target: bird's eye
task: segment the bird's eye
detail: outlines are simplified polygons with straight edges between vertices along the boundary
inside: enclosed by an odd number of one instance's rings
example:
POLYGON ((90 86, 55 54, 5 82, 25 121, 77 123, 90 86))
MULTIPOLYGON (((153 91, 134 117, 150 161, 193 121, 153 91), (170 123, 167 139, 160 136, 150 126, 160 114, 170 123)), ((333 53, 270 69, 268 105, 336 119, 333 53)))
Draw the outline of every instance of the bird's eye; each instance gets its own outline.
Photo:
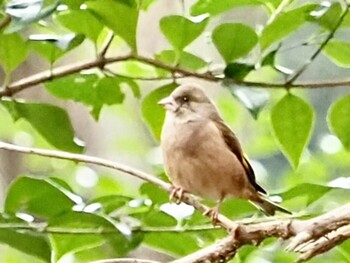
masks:
POLYGON ((190 99, 186 96, 185 96, 183 97, 182 98, 183 102, 188 102, 189 100, 190 99))

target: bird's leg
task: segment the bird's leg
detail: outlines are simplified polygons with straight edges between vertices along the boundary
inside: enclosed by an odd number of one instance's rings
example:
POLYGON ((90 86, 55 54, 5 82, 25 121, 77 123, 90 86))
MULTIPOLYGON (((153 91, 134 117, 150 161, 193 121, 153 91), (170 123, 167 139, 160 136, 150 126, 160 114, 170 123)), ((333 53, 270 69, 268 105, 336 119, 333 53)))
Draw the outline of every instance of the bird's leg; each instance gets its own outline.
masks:
POLYGON ((183 188, 177 186, 173 186, 170 194, 170 200, 174 200, 176 204, 180 204, 182 202, 183 196, 183 195, 185 191, 183 188))
POLYGON ((216 225, 218 222, 218 216, 220 208, 220 206, 224 198, 220 198, 216 205, 212 208, 208 208, 203 214, 205 216, 209 216, 209 214, 213 225, 216 225))

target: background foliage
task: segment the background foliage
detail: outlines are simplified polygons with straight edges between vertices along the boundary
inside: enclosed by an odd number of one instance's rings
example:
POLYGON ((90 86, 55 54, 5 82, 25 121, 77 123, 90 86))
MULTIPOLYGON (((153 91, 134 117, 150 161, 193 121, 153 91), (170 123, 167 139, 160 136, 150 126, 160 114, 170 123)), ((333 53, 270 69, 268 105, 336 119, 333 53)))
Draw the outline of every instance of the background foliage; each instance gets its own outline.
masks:
MULTIPOLYGON (((204 0, 192 1, 140 0, 58 0, 0 1, 0 81, 0 136, 2 140, 19 144, 78 153, 84 152, 120 161, 153 173, 165 180, 158 146, 164 111, 155 103, 167 95, 180 83, 192 81, 199 82, 215 100, 224 118, 241 139, 256 171, 258 179, 270 192, 283 198, 282 205, 304 217, 315 216, 348 202, 350 159, 350 98, 347 87, 350 62, 349 5, 346 1, 258 0, 204 0)), ((188 207, 169 205, 167 193, 153 185, 104 169, 71 162, 27 155, 23 156, 0 151, 0 167, 3 209, 0 215, 0 262, 86 262, 96 259, 125 256, 145 245, 172 257, 180 257, 212 243, 225 233, 221 230, 208 228, 209 220, 188 207)), ((286 262, 293 262, 296 256, 284 252, 279 241, 269 238, 258 248, 251 246, 244 247, 232 262, 286 262)), ((234 220, 261 215, 248 203, 241 200, 226 200, 221 211, 234 220)), ((310 262, 350 262, 349 241, 310 262)), ((157 257, 141 250, 142 257, 157 257)))

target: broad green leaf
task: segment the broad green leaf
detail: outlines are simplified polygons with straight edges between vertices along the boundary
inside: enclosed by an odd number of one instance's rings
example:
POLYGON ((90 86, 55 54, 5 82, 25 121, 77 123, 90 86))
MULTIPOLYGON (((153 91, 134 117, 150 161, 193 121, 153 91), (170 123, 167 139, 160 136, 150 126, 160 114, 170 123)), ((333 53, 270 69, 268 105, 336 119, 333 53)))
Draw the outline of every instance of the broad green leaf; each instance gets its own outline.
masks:
POLYGON ((48 227, 57 228, 61 228, 75 230, 76 234, 49 234, 54 253, 55 263, 63 256, 69 253, 74 253, 99 246, 109 241, 117 253, 121 256, 126 254, 130 249, 130 241, 108 220, 100 216, 91 213, 75 212, 70 212, 50 219, 48 227), (84 232, 84 230, 89 231, 96 231, 96 234, 79 234, 79 232, 84 232), (111 232, 107 234, 98 234, 99 229, 111 232))
POLYGON ((258 41, 258 37, 253 29, 246 25, 238 23, 230 23, 228 24, 222 24, 215 28, 212 36, 213 42, 221 55, 227 64, 233 61, 246 55, 254 48, 258 41))
POLYGON ((94 204, 98 204, 102 207, 98 209, 101 210, 105 214, 109 214, 116 211, 117 210, 126 205, 131 201, 132 201, 132 198, 124 196, 118 195, 107 195, 109 196, 104 196, 93 199, 88 202, 87 205, 94 204))
POLYGON ((95 75, 74 74, 67 77, 61 78, 45 84, 46 87, 49 92, 58 97, 64 99, 70 99, 92 107, 92 115, 97 120, 103 105, 113 105, 122 103, 124 99, 124 94, 121 92, 120 85, 125 82, 130 85, 131 81, 125 78, 111 77, 100 78, 95 75))
POLYGON ((26 58, 28 54, 27 46, 24 40, 17 34, 13 33, 14 34, 0 34, 0 66, 3 67, 4 71, 8 74, 19 66, 26 58))
POLYGON ((93 41, 96 42, 99 35, 104 25, 94 16, 89 12, 85 10, 68 10, 64 12, 61 12, 55 17, 57 21, 65 27, 74 32, 78 34, 84 35, 93 41))
POLYGON ((49 218, 54 217, 64 212, 70 211, 76 203, 72 199, 73 194, 50 179, 40 179, 28 177, 20 177, 14 181, 9 188, 6 198, 4 208, 5 212, 9 214, 15 214, 19 212, 27 213, 42 218, 49 218))
POLYGON ((314 120, 314 113, 312 107, 306 102, 300 98, 291 94, 287 94, 274 106, 271 112, 271 119, 273 131, 276 138, 280 144, 283 151, 295 168, 298 166, 303 151, 309 140, 313 126, 314 120))
POLYGON ((324 55, 326 55, 332 62, 341 67, 348 68, 350 67, 350 43, 336 40, 330 40, 327 44, 322 51, 324 55))
POLYGON ((340 3, 333 3, 329 6, 328 4, 321 7, 321 10, 317 10, 316 15, 312 15, 314 14, 312 12, 310 15, 309 21, 313 21, 317 23, 321 26, 329 30, 333 30, 339 19, 342 13, 342 8, 340 3))
POLYGON ((83 147, 75 142, 75 134, 67 112, 63 109, 59 107, 48 104, 34 103, 27 103, 12 101, 1 101, 1 104, 5 106, 15 121, 21 118, 26 120, 29 123, 43 136, 48 143, 60 150, 72 152, 82 152, 83 147))
POLYGON ((27 26, 44 18, 52 14, 56 9, 59 4, 60 4, 61 0, 49 1, 40 0, 36 1, 19 1, 13 0, 8 3, 6 7, 6 13, 10 15, 12 19, 10 25, 6 29, 6 33, 12 33, 20 30, 27 26))
POLYGON ((254 0, 198 0, 191 8, 191 15, 195 16, 203 14, 207 14, 207 13, 213 16, 229 10, 235 8, 244 6, 261 5, 262 5, 264 1, 254 0))
POLYGON ((329 110, 327 120, 328 118, 328 124, 330 128, 338 137, 342 143, 345 148, 349 151, 350 151, 350 101, 350 95, 346 95, 335 102, 333 104, 329 110))
POLYGON ((150 183, 147 182, 142 184, 139 190, 141 192, 139 193, 146 196, 155 204, 161 204, 169 202, 169 194, 162 189, 161 189, 157 186, 151 183, 150 183))
POLYGON ((118 35, 123 38, 133 51, 136 52, 137 50, 136 35, 136 31, 138 19, 138 12, 137 5, 134 0, 126 1, 120 1, 108 0, 100 1, 94 0, 96 1, 87 1, 86 4, 89 10, 95 15, 97 19, 105 24, 111 29, 118 35))
POLYGON ((160 21, 160 28, 163 33, 166 37, 170 43, 176 50, 181 51, 198 37, 204 30, 208 22, 208 18, 205 19, 197 23, 190 20, 182 16, 174 15, 170 16, 163 17, 160 21))
POLYGON ((184 51, 180 52, 179 53, 173 50, 165 50, 155 56, 157 59, 166 63, 174 66, 176 65, 181 68, 183 69, 192 70, 198 70, 208 65, 207 64, 202 58, 201 58, 190 53, 184 51))
POLYGON ((140 8, 145 11, 147 11, 151 5, 152 5, 158 0, 141 0, 141 4, 140 8))
POLYGON ((143 118, 150 129, 155 138, 158 140, 160 139, 161 130, 165 115, 165 111, 158 103, 161 99, 169 95, 178 85, 172 83, 161 87, 156 89, 147 95, 144 99, 142 103, 142 112, 143 118))
POLYGON ((66 5, 71 9, 80 9, 80 6, 87 0, 62 0, 62 4, 65 5, 66 5))
POLYGON ((241 63, 229 63, 224 70, 225 77, 230 78, 237 80, 243 80, 253 69, 254 71, 254 65, 245 64, 241 63))
POLYGON ((307 183, 303 183, 296 186, 282 193, 279 193, 278 196, 281 196, 284 201, 292 199, 297 197, 301 197, 302 196, 306 198, 306 205, 310 205, 311 204, 319 199, 331 190, 332 190, 332 188, 327 186, 320 185, 307 183))
POLYGON ((283 13, 279 16, 270 24, 265 27, 261 35, 260 42, 263 49, 265 49, 273 43, 282 39, 294 32, 300 27, 307 22, 307 18, 309 17, 311 11, 312 11, 319 6, 313 4, 309 4, 292 10, 287 12, 283 13))

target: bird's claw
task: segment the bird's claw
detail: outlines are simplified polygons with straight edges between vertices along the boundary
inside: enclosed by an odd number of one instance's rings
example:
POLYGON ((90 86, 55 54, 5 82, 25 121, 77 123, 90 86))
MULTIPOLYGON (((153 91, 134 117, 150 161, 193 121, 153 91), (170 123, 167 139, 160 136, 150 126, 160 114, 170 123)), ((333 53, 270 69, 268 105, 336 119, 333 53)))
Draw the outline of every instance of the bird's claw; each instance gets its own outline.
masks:
POLYGON ((182 202, 184 193, 185 192, 183 188, 175 186, 173 186, 173 190, 172 188, 170 195, 170 200, 174 200, 176 204, 180 204, 182 202))
POLYGON ((205 211, 204 211, 203 215, 206 216, 210 216, 211 221, 213 225, 217 225, 218 221, 218 214, 219 216, 218 208, 216 207, 212 208, 205 209, 207 210, 205 211))

